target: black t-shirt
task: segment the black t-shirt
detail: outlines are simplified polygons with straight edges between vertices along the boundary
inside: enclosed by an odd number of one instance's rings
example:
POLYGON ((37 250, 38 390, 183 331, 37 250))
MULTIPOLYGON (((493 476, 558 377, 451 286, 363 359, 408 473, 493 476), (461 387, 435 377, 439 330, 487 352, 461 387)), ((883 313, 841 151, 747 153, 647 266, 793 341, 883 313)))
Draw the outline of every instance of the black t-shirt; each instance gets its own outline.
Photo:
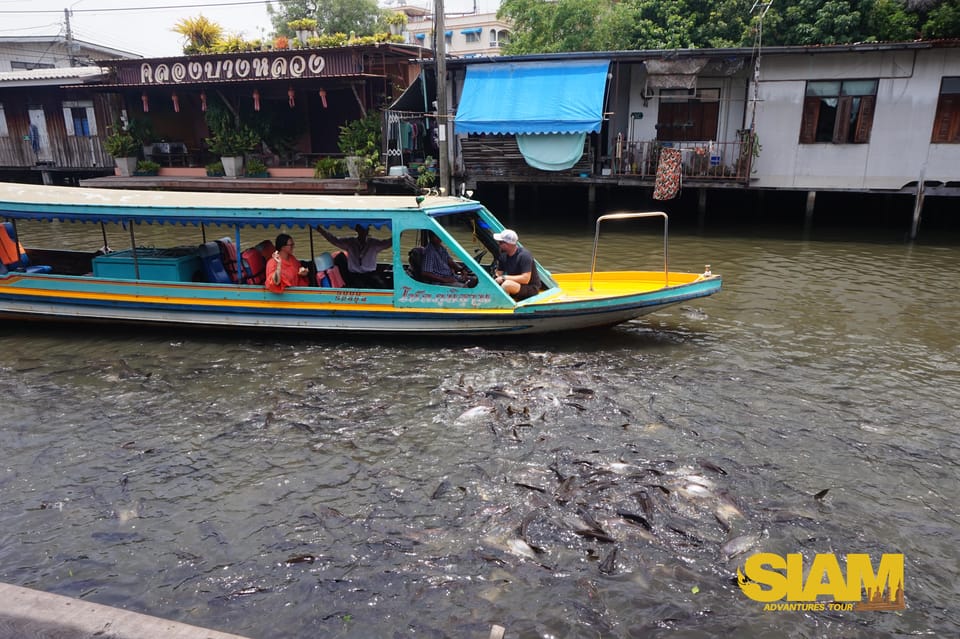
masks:
POLYGON ((505 253, 501 253, 499 257, 499 264, 500 268, 505 274, 512 275, 517 275, 529 272, 532 274, 528 285, 535 287, 535 289, 539 289, 541 285, 532 254, 522 246, 518 246, 516 251, 513 256, 509 256, 505 253))

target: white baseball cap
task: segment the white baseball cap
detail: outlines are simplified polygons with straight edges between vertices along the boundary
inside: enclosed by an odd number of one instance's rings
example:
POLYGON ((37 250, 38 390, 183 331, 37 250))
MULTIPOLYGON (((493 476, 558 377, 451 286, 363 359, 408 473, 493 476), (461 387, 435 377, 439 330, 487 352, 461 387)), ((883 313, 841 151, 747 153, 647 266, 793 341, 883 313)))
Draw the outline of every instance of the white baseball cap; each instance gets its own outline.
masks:
POLYGON ((518 236, 516 232, 510 229, 504 229, 502 232, 496 233, 492 237, 498 242, 504 242, 510 244, 518 244, 518 236))

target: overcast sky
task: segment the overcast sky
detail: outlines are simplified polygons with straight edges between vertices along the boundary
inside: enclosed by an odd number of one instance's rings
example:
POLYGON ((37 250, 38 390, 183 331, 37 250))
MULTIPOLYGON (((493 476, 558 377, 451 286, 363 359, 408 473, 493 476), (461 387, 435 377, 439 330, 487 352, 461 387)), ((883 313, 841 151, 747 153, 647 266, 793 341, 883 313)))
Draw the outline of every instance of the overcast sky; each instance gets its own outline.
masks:
MULTIPOLYGON (((246 39, 262 38, 272 30, 266 7, 267 2, 248 0, 0 0, 0 36, 47 36, 65 33, 64 9, 72 9, 70 20, 73 36, 78 39, 151 57, 181 55, 183 37, 173 32, 172 28, 181 18, 202 15, 218 23, 229 33, 239 33, 246 39)), ((501 0, 445 0, 445 13, 482 12, 496 12, 501 0)), ((433 0, 406 0, 406 4, 430 8, 434 6, 433 0)), ((380 1, 381 6, 396 6, 401 0, 380 1)))

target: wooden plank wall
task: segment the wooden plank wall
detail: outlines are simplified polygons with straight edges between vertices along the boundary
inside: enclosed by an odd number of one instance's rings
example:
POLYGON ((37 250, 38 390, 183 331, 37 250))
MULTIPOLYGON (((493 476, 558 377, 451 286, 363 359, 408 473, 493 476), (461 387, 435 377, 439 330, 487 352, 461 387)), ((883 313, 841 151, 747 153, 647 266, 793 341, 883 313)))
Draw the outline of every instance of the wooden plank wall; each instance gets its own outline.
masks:
POLYGON ((566 179, 572 176, 578 176, 584 173, 592 176, 593 153, 588 135, 583 155, 573 168, 563 171, 545 171, 528 166, 517 145, 515 137, 511 135, 481 135, 460 139, 461 156, 463 173, 469 177, 486 176, 512 177, 523 176, 535 176, 543 178, 557 177, 566 179))
POLYGON ((103 141, 109 133, 109 126, 112 122, 112 96, 91 92, 65 91, 55 87, 34 87, 27 90, 12 90, 0 92, 0 100, 4 107, 9 136, 0 138, 0 167, 30 168, 39 164, 29 138, 30 124, 28 109, 42 107, 44 111, 52 161, 43 164, 52 168, 76 168, 81 169, 100 168, 113 166, 113 160, 103 147, 103 141), (92 100, 97 124, 97 136, 68 136, 63 113, 63 101, 92 100))

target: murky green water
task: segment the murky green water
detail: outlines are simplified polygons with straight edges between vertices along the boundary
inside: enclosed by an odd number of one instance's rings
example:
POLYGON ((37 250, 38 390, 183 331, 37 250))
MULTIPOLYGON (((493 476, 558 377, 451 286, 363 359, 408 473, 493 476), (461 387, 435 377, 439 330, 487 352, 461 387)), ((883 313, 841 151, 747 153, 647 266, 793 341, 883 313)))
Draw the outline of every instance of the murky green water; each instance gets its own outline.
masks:
MULTIPOLYGON (((834 637, 955 636, 960 630, 957 597, 960 407, 960 263, 956 241, 906 245, 893 239, 859 240, 861 233, 805 239, 797 232, 672 232, 671 267, 699 272, 706 262, 726 278, 722 294, 601 333, 512 341, 392 343, 288 337, 0 327, 0 447, 0 579, 4 581, 254 637, 487 637, 493 623, 506 627, 508 637, 834 637), (766 612, 736 586, 735 570, 748 555, 759 553, 906 555, 904 612, 766 612)), ((550 269, 588 267, 590 242, 573 229, 519 227, 521 238, 550 269)), ((656 266, 661 243, 653 232, 608 239, 600 266, 656 266)), ((165 230, 192 243, 195 229, 165 230)))

